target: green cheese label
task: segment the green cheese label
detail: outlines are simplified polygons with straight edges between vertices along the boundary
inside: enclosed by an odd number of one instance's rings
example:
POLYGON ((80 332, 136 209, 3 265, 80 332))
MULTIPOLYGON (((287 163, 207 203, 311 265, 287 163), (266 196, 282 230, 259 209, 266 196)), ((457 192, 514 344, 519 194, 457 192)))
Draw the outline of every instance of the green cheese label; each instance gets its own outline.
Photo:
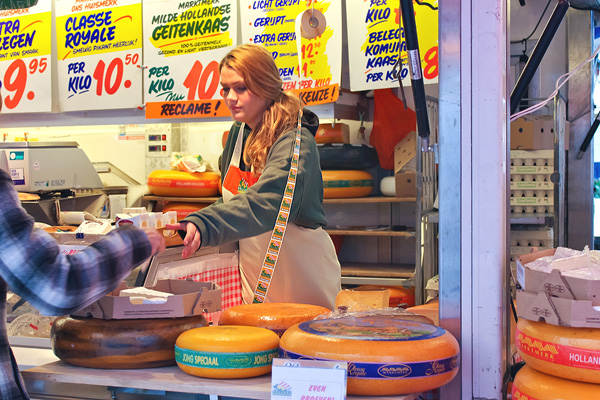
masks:
POLYGON ((272 364, 272 359, 280 354, 278 348, 264 351, 255 352, 233 353, 205 352, 186 349, 175 346, 175 359, 177 363, 193 367, 223 369, 254 368, 268 366, 272 364))
POLYGON ((323 188, 337 188, 358 187, 368 187, 373 186, 373 180, 369 179, 362 180, 339 180, 323 181, 323 188))

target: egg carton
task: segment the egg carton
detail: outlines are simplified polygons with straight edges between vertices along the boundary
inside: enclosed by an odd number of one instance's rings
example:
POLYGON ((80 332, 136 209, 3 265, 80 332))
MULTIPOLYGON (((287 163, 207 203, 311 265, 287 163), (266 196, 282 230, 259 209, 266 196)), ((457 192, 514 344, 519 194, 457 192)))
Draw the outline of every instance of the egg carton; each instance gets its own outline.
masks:
POLYGON ((545 206, 554 206, 554 195, 545 194, 542 196, 511 196, 510 201, 510 207, 517 206, 521 206, 525 207, 530 206, 530 207, 545 206))
POLYGON ((513 206, 510 210, 511 214, 515 215, 524 214, 532 214, 549 215, 553 213, 553 206, 513 206))
MULTIPOLYGON (((548 227, 541 229, 511 229, 510 234, 510 246, 521 246, 525 244, 520 244, 520 241, 524 243, 531 240, 536 241, 547 243, 552 243, 553 239, 553 229, 548 227)), ((536 243, 529 246, 539 246, 541 245, 536 243)), ((544 244, 544 246, 551 246, 551 244, 544 244)))
POLYGON ((532 159, 547 159, 554 160, 554 150, 511 150, 510 153, 511 160, 532 159))

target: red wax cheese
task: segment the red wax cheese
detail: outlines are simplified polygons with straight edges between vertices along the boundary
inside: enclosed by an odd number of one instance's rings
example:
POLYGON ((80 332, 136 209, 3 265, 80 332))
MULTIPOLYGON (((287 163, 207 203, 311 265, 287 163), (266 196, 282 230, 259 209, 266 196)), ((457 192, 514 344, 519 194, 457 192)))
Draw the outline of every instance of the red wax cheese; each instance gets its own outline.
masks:
POLYGON ((577 381, 595 383, 600 384, 600 328, 573 328, 554 325, 543 322, 530 321, 519 317, 516 332, 516 345, 519 354, 528 365, 546 374, 577 381))

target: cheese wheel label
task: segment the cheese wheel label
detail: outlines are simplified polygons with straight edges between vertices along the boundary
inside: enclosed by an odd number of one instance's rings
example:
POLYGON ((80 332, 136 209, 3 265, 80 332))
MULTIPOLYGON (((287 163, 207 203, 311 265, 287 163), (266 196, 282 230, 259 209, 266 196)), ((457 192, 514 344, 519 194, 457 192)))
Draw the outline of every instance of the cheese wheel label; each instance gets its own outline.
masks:
POLYGON ((192 367, 222 369, 253 368, 268 366, 272 364, 272 359, 279 354, 278 348, 263 351, 253 352, 236 352, 232 353, 210 352, 205 352, 182 348, 175 345, 175 361, 180 364, 192 367))
MULTIPOLYGON (((450 372, 458 368, 459 355, 455 355, 447 358, 424 361, 403 363, 379 363, 357 362, 348 362, 348 377, 353 378, 376 379, 401 379, 420 378, 438 375, 450 372)), ((339 361, 312 357, 282 349, 282 357, 292 359, 309 359, 319 361, 339 361)))
POLYGON ((533 357, 548 362, 573 367, 585 369, 600 370, 600 351, 584 349, 570 346, 562 345, 556 343, 543 341, 534 337, 529 336, 517 329, 516 332, 516 340, 517 348, 526 354, 533 357))
POLYGON ((538 399, 527 395, 519 391, 519 389, 513 386, 512 395, 512 399, 515 400, 538 400, 538 399))
POLYGON ((446 331, 442 328, 416 321, 400 320, 382 316, 356 318, 352 317, 307 321, 300 324, 298 328, 307 333, 335 338, 344 339, 382 341, 401 341, 424 340, 442 336, 446 331))
POLYGON ((147 183, 149 186, 162 187, 194 188, 218 188, 218 179, 206 180, 192 180, 174 179, 156 178, 148 177, 147 183))
POLYGON ((323 188, 338 188, 359 187, 368 187, 373 186, 373 180, 369 179, 362 180, 337 180, 323 181, 323 188))

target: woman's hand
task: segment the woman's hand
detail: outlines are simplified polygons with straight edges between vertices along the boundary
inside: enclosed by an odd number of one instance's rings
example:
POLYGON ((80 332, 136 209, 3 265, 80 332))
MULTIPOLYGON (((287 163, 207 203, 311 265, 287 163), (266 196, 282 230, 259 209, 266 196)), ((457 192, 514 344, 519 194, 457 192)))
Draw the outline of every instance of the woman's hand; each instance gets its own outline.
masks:
POLYGON ((152 250, 152 255, 161 253, 165 251, 165 240, 161 232, 160 232, 155 229, 144 229, 144 233, 145 232, 150 242, 152 250))
POLYGON ((185 246, 182 252, 182 257, 183 259, 187 258, 197 251, 201 244, 201 235, 197 228, 193 223, 187 222, 181 222, 174 224, 167 224, 164 228, 169 230, 186 231, 186 234, 183 240, 183 245, 185 246))

